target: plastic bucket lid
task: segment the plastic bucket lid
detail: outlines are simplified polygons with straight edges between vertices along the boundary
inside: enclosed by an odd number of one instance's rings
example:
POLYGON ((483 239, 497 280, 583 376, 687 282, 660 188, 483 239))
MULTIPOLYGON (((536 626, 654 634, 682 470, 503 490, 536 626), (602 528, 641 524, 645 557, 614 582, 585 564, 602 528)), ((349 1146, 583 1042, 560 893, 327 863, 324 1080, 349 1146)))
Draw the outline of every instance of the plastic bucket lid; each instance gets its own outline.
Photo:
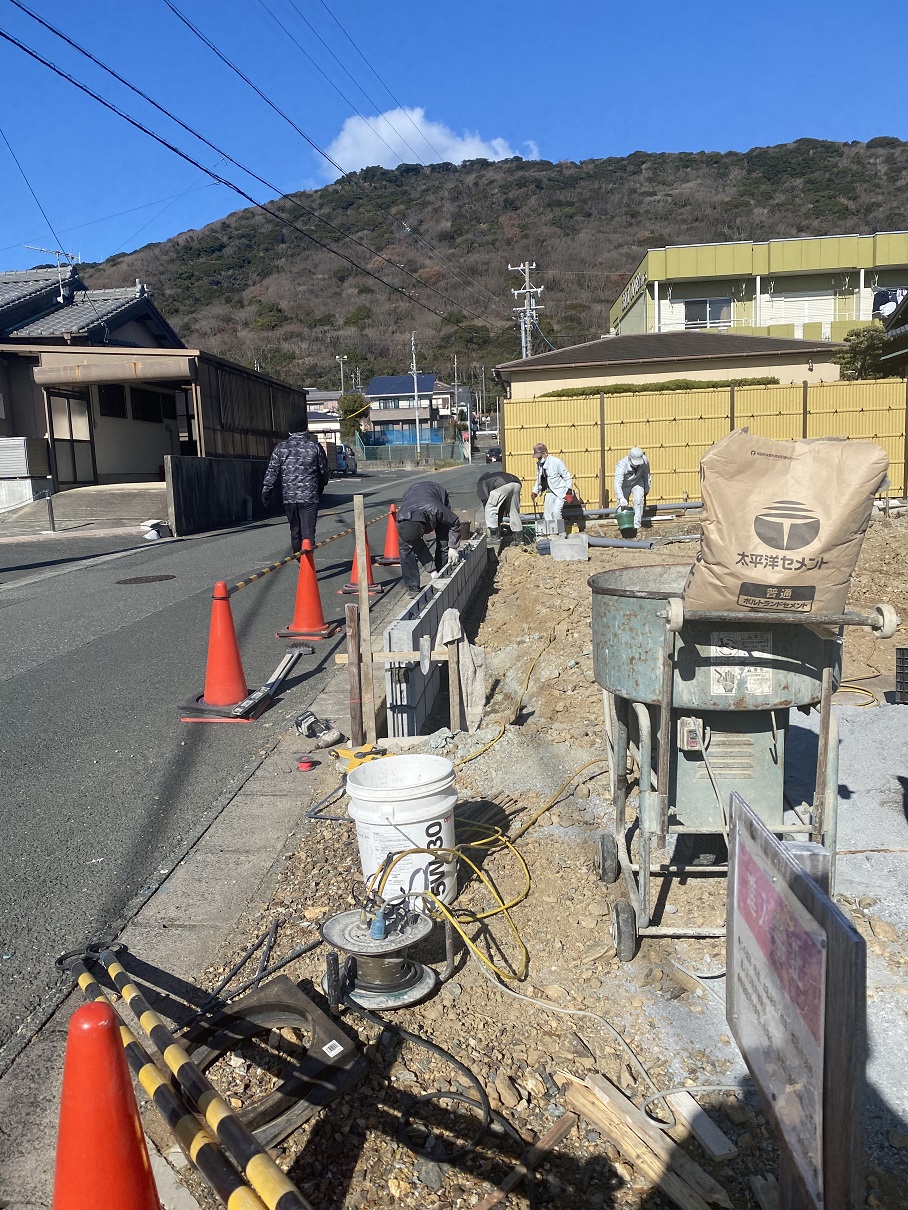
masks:
POLYGON ((350 797, 361 800, 383 803, 432 797, 447 790, 454 781, 454 768, 451 761, 442 757, 421 754, 393 756, 366 762, 356 767, 347 775, 347 792, 350 797))

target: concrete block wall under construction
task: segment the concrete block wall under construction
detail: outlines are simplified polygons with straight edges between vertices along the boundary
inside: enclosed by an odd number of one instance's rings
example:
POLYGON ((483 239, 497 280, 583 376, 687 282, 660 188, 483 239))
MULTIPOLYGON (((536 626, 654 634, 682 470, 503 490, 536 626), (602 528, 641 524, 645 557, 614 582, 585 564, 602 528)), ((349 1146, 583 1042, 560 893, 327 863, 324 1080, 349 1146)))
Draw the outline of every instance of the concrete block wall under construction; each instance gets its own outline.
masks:
MULTIPOLYGON (((451 575, 424 589, 386 628, 383 635, 383 650, 388 651, 418 651, 421 637, 426 636, 433 645, 441 617, 448 608, 464 611, 475 592, 487 564, 487 538, 483 535, 462 544, 463 558, 451 575)), ((404 663, 386 666, 386 695, 389 738, 418 735, 433 709, 441 683, 440 665, 433 662, 427 674, 422 673, 418 663, 404 663)))

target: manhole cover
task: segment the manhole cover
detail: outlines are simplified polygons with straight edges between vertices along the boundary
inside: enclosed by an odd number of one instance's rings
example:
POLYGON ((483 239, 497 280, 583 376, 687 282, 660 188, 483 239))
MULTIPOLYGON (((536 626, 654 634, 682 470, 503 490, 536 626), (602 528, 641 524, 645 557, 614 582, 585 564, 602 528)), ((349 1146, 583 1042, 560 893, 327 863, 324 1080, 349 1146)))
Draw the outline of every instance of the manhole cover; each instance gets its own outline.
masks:
POLYGON ((123 579, 115 582, 121 585, 132 585, 156 583, 175 579, 175 575, 150 575, 148 576, 141 576, 123 579))

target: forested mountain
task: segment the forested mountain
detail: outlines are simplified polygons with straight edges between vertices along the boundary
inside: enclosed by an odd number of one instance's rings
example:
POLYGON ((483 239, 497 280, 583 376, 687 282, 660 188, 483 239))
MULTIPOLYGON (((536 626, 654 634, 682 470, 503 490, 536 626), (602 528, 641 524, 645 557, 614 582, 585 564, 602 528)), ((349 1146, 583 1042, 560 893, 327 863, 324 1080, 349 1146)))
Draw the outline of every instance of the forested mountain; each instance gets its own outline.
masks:
POLYGON ((299 384, 337 385, 336 355, 347 354, 347 370, 360 367, 364 385, 370 373, 402 372, 410 365, 410 330, 417 331, 419 366, 450 379, 457 352, 461 381, 470 381, 480 367, 520 355, 519 333, 512 316, 512 289, 521 283, 507 265, 535 260, 534 284, 544 285, 541 327, 555 347, 607 333, 609 307, 647 247, 675 244, 871 232, 908 227, 908 142, 882 136, 865 143, 846 144, 808 139, 744 152, 646 153, 574 163, 516 159, 364 169, 320 190, 290 195, 272 204, 278 218, 251 207, 197 230, 84 269, 92 287, 116 286, 140 277, 185 341, 299 384), (353 265, 307 239, 303 232, 343 253, 353 265))

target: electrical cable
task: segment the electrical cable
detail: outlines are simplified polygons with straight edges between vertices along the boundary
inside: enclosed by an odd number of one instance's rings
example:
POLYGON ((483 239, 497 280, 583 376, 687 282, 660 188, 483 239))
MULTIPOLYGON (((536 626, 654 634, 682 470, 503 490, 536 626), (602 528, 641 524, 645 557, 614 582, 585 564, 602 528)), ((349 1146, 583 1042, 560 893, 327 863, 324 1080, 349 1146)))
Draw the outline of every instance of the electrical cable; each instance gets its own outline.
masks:
MULTIPOLYGON (((4 131, 0 127, 0 136, 5 144, 34 201, 46 223, 50 232, 58 246, 57 266, 59 274, 59 258, 63 256, 72 268, 72 258, 65 253, 62 242, 38 197, 21 163, 15 153, 4 131)), ((105 344, 107 344, 109 333, 108 327, 101 315, 94 301, 86 290, 84 296, 91 306, 101 327, 105 344)), ((62 283, 61 285, 61 303, 62 301, 62 283)))
MULTIPOLYGON (((178 19, 226 66, 242 79, 269 107, 286 121, 306 142, 315 151, 337 170, 341 177, 349 177, 364 196, 392 219, 396 226, 401 220, 393 214, 391 208, 376 200, 374 196, 368 192, 354 174, 350 174, 308 135, 302 129, 284 110, 273 101, 225 54, 169 0, 164 0, 165 4, 178 19)), ((403 224, 408 234, 412 234, 412 229, 403 224)), ((500 307, 502 302, 496 299, 495 303, 500 307)), ((420 242, 426 242, 417 237, 420 242)))
MULTIPOLYGON (((414 294, 384 279, 303 229, 265 203, 260 202, 237 184, 207 168, 193 157, 133 117, 5 30, 0 29, 0 38, 17 47, 32 59, 41 64, 138 130, 201 171, 217 183, 225 186, 257 208, 304 237, 322 249, 334 255, 352 267, 416 305, 442 319, 447 319, 443 313, 423 302, 414 294)), ((461 324, 446 320, 459 328, 461 324)))
MULTIPOLYGON (((528 1149, 525 1142, 515 1127, 501 1115, 492 1110, 484 1085, 470 1068, 442 1047, 359 1005, 347 994, 341 999, 345 1006, 375 1026, 396 1034, 401 1040, 422 1048, 453 1067, 477 1092, 477 1100, 460 1093, 440 1090, 428 1092, 416 1097, 401 1111, 399 1125, 401 1142, 417 1156, 439 1163, 450 1163, 475 1151, 493 1121, 516 1141, 524 1153, 523 1158, 526 1163, 528 1149), (416 1106, 440 1100, 453 1101, 480 1109, 481 1119, 480 1124, 472 1139, 460 1147, 445 1153, 419 1146, 409 1137, 408 1128, 416 1106)), ((532 1208, 536 1206, 535 1174, 527 1163, 527 1176, 525 1180, 528 1205, 532 1208)), ((349 957, 344 963, 344 978, 348 977, 352 962, 349 957)))
MULTIPOLYGON (((290 204, 319 222, 342 238, 361 248, 371 256, 402 272, 419 286, 436 294, 445 301, 456 307, 461 306, 456 301, 385 255, 299 201, 215 144, 93 54, 19 0, 9 0, 12 4, 46 30, 50 32, 193 137, 222 157, 212 168, 217 168, 220 162, 227 161, 290 204)), ((468 313, 480 321, 483 317, 467 309, 468 313)), ((170 201, 171 205, 186 193, 188 189, 170 201)), ((138 234, 156 220, 152 219, 139 230, 138 234)), ((331 251, 336 251, 327 245, 321 245, 331 251)), ((209 175, 208 170, 203 168, 203 172, 209 175)))

